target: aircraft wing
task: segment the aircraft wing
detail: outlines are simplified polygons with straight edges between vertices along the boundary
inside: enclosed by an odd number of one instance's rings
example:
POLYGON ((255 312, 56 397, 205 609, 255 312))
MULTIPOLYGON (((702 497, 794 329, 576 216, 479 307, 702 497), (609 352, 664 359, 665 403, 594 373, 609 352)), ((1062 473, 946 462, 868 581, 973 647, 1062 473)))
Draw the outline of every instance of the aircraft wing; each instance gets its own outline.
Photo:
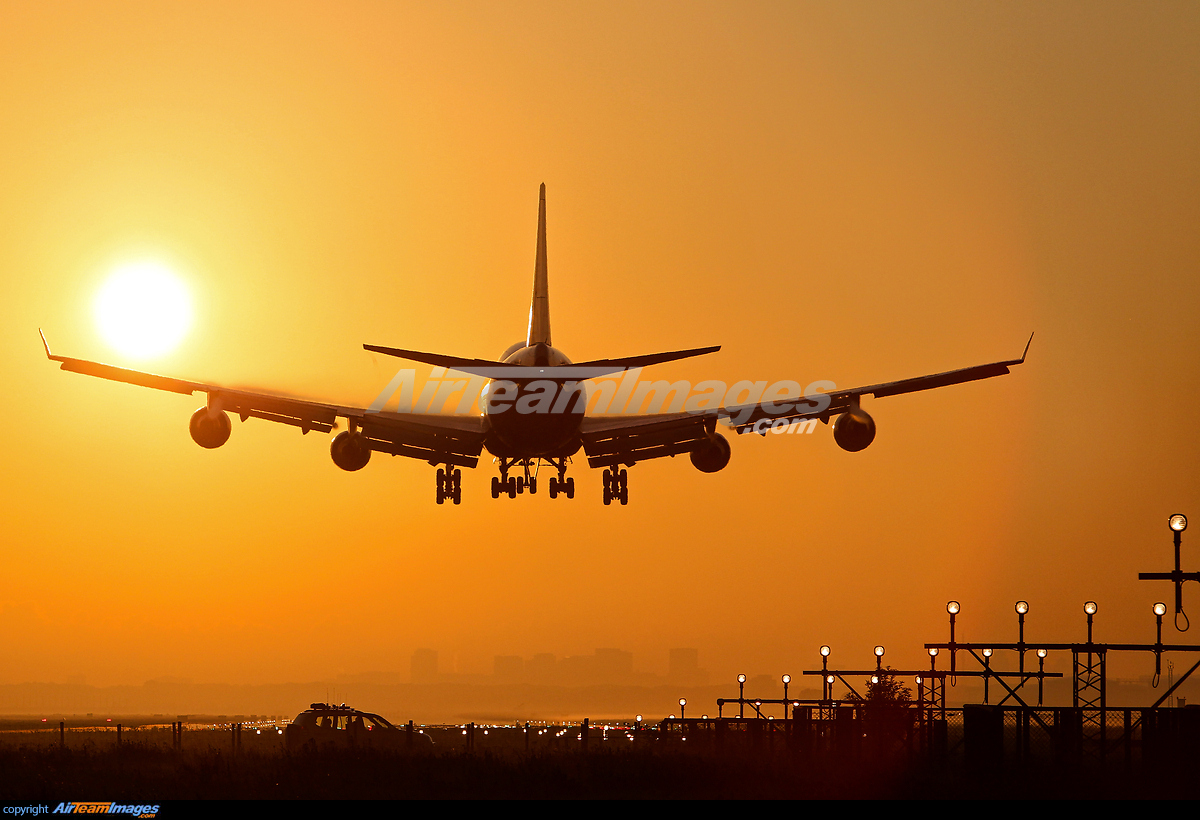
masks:
POLYGON ((862 396, 870 395, 878 398, 920 391, 1003 375, 1011 372, 1009 368, 1024 363, 1032 335, 1020 358, 907 379, 821 394, 778 399, 768 402, 728 406, 696 413, 685 412, 635 416, 600 416, 585 418, 582 433, 584 451, 591 467, 606 467, 622 464, 630 466, 638 461, 688 452, 714 437, 718 420, 741 434, 752 430, 759 421, 818 419, 827 424, 831 417, 857 410, 862 396))
POLYGON ((187 395, 206 393, 209 406, 245 420, 251 417, 298 427, 303 434, 310 431, 331 432, 340 417, 364 433, 371 450, 424 460, 432 463, 476 467, 485 436, 482 417, 408 413, 375 412, 365 408, 329 404, 275 394, 180 379, 117 367, 97 362, 52 354, 43 334, 42 338, 48 359, 59 362, 61 370, 187 395))
POLYGON ((584 450, 591 468, 608 467, 623 463, 630 466, 638 461, 690 452, 714 434, 717 418, 716 413, 693 413, 681 412, 638 416, 596 416, 584 418, 581 432, 584 450))

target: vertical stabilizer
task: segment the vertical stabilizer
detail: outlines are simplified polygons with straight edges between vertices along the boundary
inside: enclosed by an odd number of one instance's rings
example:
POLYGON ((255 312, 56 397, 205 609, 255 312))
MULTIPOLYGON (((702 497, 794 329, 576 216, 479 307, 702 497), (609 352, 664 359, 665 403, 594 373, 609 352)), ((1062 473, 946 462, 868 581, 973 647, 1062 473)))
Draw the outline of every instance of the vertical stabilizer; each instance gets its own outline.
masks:
POLYGON ((545 184, 542 183, 540 191, 537 241, 534 284, 530 312, 527 339, 527 345, 543 344, 551 345, 548 293, 545 184))

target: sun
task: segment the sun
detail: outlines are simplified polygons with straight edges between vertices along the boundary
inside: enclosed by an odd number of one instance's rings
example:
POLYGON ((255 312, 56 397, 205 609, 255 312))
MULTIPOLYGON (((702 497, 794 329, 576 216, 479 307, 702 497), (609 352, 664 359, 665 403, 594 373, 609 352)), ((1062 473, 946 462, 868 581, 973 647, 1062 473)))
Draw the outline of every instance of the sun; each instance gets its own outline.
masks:
POLYGON ((173 351, 187 334, 193 318, 190 295, 178 277, 166 266, 156 261, 125 263, 115 268, 97 295, 95 303, 95 316, 101 335, 112 348, 129 357, 137 359, 151 359, 173 351))

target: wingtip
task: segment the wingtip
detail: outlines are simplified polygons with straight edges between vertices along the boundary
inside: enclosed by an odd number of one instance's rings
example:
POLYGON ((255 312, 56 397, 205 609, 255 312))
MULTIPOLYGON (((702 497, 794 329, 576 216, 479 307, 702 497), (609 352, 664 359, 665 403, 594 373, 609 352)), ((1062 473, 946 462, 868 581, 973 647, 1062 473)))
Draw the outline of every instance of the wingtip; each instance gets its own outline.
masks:
POLYGON ((1031 334, 1023 351, 1023 352, 1019 362, 1024 363, 1035 332, 1031 332, 1031 334))
POLYGON ((43 330, 40 328, 38 329, 45 351, 46 355, 48 359, 52 358, 52 354, 43 330))
POLYGON ((540 186, 540 197, 543 201, 545 198, 545 193, 546 187, 544 181, 540 186))

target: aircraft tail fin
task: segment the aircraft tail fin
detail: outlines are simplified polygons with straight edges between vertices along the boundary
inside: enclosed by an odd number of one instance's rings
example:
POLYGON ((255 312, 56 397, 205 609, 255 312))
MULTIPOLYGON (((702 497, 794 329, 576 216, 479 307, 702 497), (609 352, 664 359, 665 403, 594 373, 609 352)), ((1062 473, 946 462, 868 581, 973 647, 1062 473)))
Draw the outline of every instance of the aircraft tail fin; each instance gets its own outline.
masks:
POLYGON ((527 345, 543 344, 550 345, 551 341, 548 294, 548 280, 547 257, 545 184, 541 183, 540 193, 534 284, 530 310, 527 338, 527 345))

